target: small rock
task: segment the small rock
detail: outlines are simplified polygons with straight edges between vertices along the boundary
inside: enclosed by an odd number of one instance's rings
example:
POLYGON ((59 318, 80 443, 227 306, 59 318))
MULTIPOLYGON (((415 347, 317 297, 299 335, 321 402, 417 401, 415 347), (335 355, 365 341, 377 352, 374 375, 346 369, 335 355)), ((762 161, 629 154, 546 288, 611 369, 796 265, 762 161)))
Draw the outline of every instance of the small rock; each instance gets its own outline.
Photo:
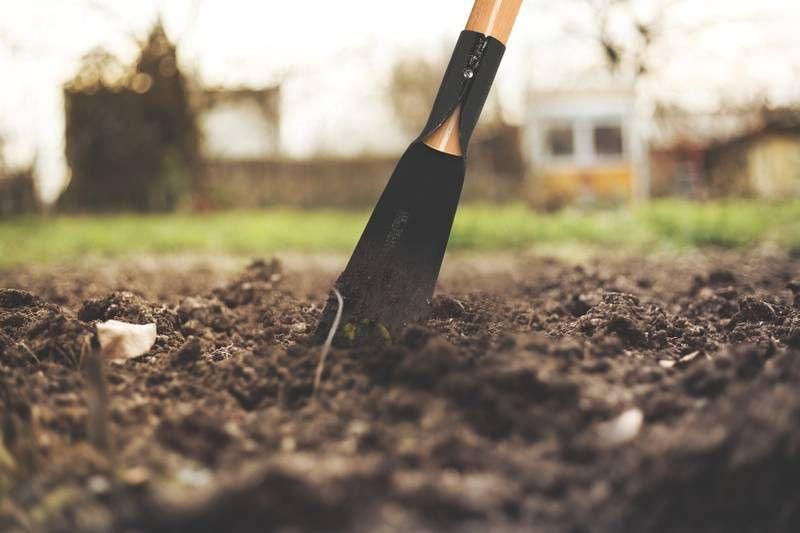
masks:
POLYGON ((91 492, 95 494, 104 494, 108 492, 111 488, 111 484, 109 480, 105 476, 99 475, 95 475, 90 477, 88 481, 88 487, 91 492))
POLYGON ((96 325, 98 339, 103 355, 107 359, 131 359, 146 354, 152 347, 156 340, 157 332, 155 323, 141 325, 128 323, 115 320, 110 320, 96 325))
POLYGON ((681 357, 677 362, 678 365, 685 366, 695 360, 700 355, 700 351, 695 351, 693 352, 681 357))
POLYGON ((204 468, 187 466, 177 470, 176 477, 179 482, 189 487, 196 488, 200 488, 208 485, 212 480, 212 473, 204 468))
POLYGON ((639 433, 643 424, 644 418, 643 412, 637 408, 632 408, 613 419, 598 425, 597 430, 598 446, 605 448, 615 447, 632 441, 639 433))

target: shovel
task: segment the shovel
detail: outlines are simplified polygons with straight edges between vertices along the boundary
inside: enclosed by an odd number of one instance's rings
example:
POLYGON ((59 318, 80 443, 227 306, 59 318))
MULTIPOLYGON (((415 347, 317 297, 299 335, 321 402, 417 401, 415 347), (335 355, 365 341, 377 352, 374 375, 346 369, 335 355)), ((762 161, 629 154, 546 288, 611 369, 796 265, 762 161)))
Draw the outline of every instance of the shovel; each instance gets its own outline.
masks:
POLYGON ((418 138, 413 141, 401 158, 375 208, 345 269, 336 282, 321 317, 315 336, 317 343, 325 339, 338 315, 344 325, 342 333, 351 339, 376 332, 389 339, 409 323, 424 319, 428 313, 462 189, 468 144, 491 87, 522 0, 476 0, 465 29, 459 37, 428 121, 418 138), (341 295, 343 303, 340 310, 336 290, 341 295))

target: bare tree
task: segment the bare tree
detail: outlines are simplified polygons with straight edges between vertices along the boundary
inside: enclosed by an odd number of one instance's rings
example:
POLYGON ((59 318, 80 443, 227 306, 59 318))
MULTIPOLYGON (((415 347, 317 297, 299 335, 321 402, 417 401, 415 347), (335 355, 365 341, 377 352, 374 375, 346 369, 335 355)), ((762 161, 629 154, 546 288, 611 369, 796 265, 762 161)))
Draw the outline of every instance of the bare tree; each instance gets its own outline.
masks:
POLYGON ((701 12, 693 0, 568 0, 587 9, 591 16, 589 25, 584 25, 571 32, 595 41, 599 47, 610 71, 628 73, 638 78, 659 71, 658 57, 664 58, 665 53, 677 48, 688 49, 703 35, 724 25, 736 24, 745 27, 763 27, 776 22, 775 14, 756 12, 740 13, 721 7, 712 15, 696 18, 674 15, 701 12))
POLYGON ((650 53, 663 37, 668 24, 668 11, 683 4, 688 0, 660 0, 650 4, 652 8, 647 15, 637 9, 638 3, 634 0, 573 0, 586 6, 591 12, 594 25, 589 31, 589 37, 597 42, 602 52, 608 68, 613 72, 628 70, 636 76, 645 75, 651 71, 650 53))

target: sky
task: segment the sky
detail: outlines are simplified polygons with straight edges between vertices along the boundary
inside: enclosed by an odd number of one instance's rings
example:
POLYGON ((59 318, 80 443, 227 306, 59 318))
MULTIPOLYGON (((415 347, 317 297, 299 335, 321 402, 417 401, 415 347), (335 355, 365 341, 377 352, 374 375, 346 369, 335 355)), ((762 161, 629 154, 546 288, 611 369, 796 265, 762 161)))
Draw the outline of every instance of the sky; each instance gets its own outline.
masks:
MULTIPOLYGON (((138 39, 143 39, 156 16, 161 16, 171 38, 179 43, 180 66, 207 86, 260 87, 282 82, 281 148, 286 155, 300 157, 316 153, 338 154, 383 153, 399 151, 410 139, 396 127, 385 94, 391 65, 402 56, 423 56, 444 62, 469 13, 472 0, 405 0, 401 2, 345 0, 0 0, 0 136, 4 141, 3 156, 10 166, 25 165, 35 158, 40 190, 46 199, 53 199, 69 179, 63 155, 63 103, 60 87, 76 73, 82 56, 100 45, 126 62, 135 59, 138 39)), ((651 72, 638 83, 647 101, 673 102, 698 111, 711 110, 723 103, 745 103, 764 96, 776 103, 800 102, 800 33, 795 29, 800 16, 800 0, 629 0, 630 7, 610 13, 607 26, 611 36, 623 43, 636 41, 630 15, 643 22, 660 21, 658 37, 650 53, 651 72)), ((531 91, 582 86, 603 63, 596 37, 598 14, 589 7, 591 0, 525 0, 494 89, 510 122, 523 122, 531 91)))

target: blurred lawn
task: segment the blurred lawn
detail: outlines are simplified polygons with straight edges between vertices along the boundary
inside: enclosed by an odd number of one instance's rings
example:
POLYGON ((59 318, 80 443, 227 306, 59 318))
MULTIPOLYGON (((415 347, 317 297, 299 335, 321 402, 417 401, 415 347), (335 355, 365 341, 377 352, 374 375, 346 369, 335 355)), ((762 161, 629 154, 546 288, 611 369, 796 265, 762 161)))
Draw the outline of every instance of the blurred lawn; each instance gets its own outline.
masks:
MULTIPOLYGON (((326 210, 307 211, 280 209, 267 211, 229 212, 206 214, 84 216, 0 220, 0 266, 70 260, 87 256, 123 256, 142 253, 155 254, 180 252, 260 255, 278 251, 351 252, 369 213, 326 210)), ((800 250, 800 201, 773 203, 738 201, 699 203, 669 200, 630 209, 603 211, 566 210, 550 214, 536 212, 522 205, 464 205, 458 212, 449 249, 474 250, 529 249, 537 246, 588 245, 641 252, 653 250, 711 246, 733 248, 768 242, 794 250, 800 250)))

